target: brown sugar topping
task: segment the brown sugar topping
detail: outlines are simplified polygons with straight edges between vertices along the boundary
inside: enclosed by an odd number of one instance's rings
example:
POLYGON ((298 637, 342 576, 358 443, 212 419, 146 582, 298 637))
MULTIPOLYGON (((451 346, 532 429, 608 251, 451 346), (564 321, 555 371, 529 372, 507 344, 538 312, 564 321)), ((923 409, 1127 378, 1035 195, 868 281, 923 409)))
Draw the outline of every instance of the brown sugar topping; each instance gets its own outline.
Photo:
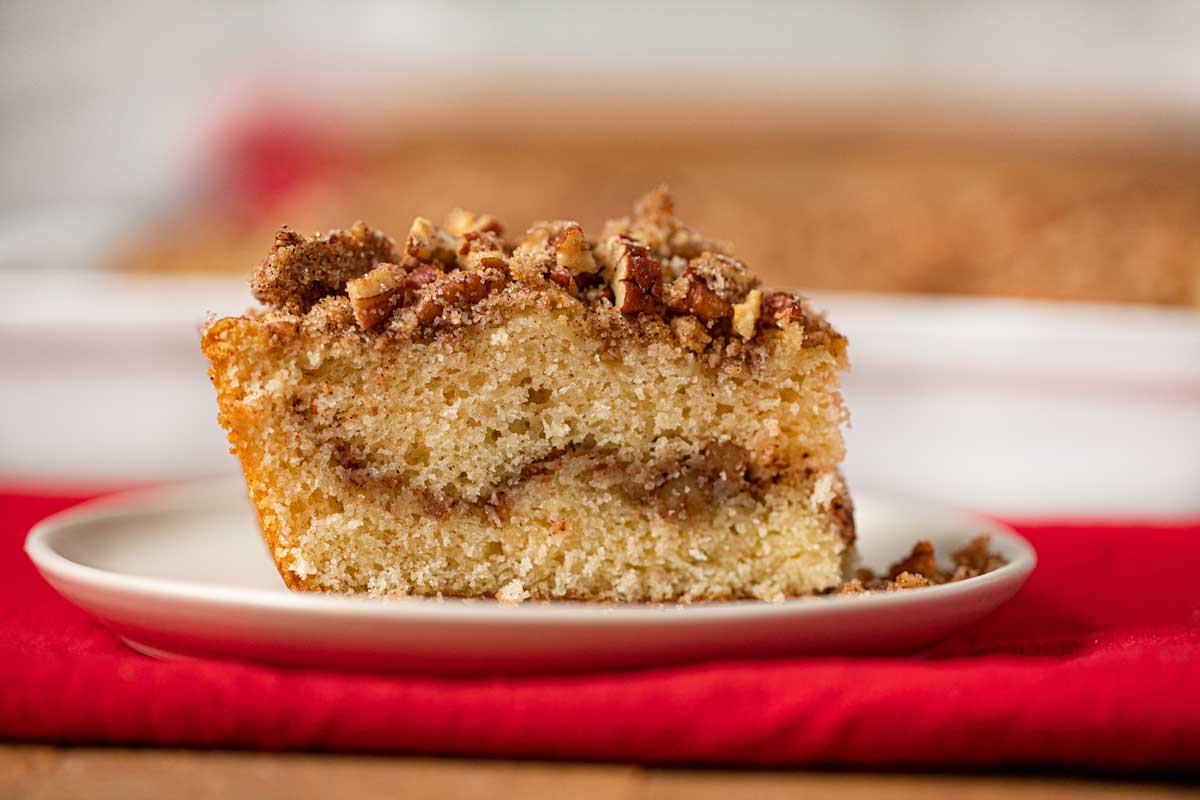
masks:
POLYGON ((251 284, 253 296, 276 311, 293 314, 304 314, 323 297, 344 292, 349 281, 365 274, 381 263, 396 263, 401 260, 393 239, 359 221, 349 231, 337 230, 307 238, 285 227, 278 232, 271 252, 252 275, 251 284))
POLYGON ((559 291, 593 309, 613 308, 623 318, 642 316, 668 323, 680 344, 690 350, 736 353, 762 329, 804 325, 806 347, 830 343, 838 334, 797 295, 786 292, 761 293, 756 276, 722 244, 705 239, 681 224, 674 214, 674 203, 663 187, 640 199, 633 216, 609 221, 597 243, 588 239, 578 223, 562 220, 535 223, 515 246, 502 238, 503 226, 489 215, 454 209, 441 227, 422 217, 415 219, 400 249, 393 239, 359 221, 350 229, 306 238, 286 228, 279 230, 273 249, 252 277, 253 295, 277 313, 304 316, 321 300, 332 295, 348 298, 357 327, 364 332, 383 332, 400 316, 421 328, 469 321, 472 307, 508 284, 512 291, 559 291))

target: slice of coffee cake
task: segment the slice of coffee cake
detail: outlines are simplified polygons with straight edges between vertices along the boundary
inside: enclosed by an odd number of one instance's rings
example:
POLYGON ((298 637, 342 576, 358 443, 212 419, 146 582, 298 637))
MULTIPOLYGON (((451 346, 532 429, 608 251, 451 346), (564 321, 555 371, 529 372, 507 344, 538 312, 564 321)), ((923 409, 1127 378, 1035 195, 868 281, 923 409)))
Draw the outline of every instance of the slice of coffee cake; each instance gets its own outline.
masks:
POLYGON ((632 217, 610 221, 595 240, 570 221, 537 222, 514 247, 492 217, 456 211, 439 227, 419 217, 402 245, 364 224, 310 238, 283 229, 251 283, 267 311, 212 322, 202 336, 223 424, 242 464, 270 551, 286 584, 295 589, 399 595, 635 601, 775 599, 838 587, 854 540, 851 502, 837 468, 843 453, 839 371, 846 366, 846 341, 794 293, 765 291, 723 244, 705 240, 676 221, 669 196, 660 189, 640 201, 632 217))

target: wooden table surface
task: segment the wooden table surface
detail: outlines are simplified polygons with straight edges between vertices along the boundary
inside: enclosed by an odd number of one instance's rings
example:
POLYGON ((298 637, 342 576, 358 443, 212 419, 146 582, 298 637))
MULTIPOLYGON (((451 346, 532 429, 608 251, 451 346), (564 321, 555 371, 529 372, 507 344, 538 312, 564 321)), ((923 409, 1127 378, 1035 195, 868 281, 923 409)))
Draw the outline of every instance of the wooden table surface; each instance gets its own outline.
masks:
POLYGON ((740 797, 762 798, 831 797, 870 800, 907 798, 982 800, 986 798, 1024 798, 1199 797, 1200 789, 1178 783, 1141 783, 1072 777, 997 775, 971 776, 825 772, 750 772, 648 769, 624 765, 586 764, 238 752, 111 749, 12 745, 0 746, 0 798, 92 798, 130 800, 153 798, 254 800, 390 796, 454 798, 512 798, 549 796, 571 798, 729 800, 740 797))

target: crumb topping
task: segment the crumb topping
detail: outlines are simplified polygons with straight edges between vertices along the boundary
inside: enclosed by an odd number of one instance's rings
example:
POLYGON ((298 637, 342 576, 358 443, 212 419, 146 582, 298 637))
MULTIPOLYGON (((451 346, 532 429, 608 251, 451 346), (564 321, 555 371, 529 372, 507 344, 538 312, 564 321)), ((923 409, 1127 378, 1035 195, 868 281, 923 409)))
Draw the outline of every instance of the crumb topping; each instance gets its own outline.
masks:
POLYGON ((348 282, 369 272, 378 264, 400 262, 400 257, 393 239, 359 221, 349 231, 337 230, 306 238, 284 226, 278 232, 271 252, 254 273, 251 282, 253 296, 275 311, 291 314, 304 314, 321 299, 330 295, 343 293, 348 282))
POLYGON ((632 216, 608 221, 597 240, 589 240, 579 224, 565 219, 534 223, 515 244, 503 239, 503 226, 492 216, 455 208, 440 227, 424 217, 415 218, 401 249, 393 239, 359 221, 349 230, 304 237, 287 228, 280 229, 271 252, 257 269, 252 279, 253 294, 278 317, 316 315, 305 323, 332 331, 340 322, 372 335, 429 333, 470 323, 481 318, 491 296, 557 292, 567 301, 584 304, 606 330, 618 327, 633 335, 654 321, 681 347, 717 361, 741 356, 761 331, 801 324, 805 332, 805 346, 829 345, 842 337, 799 295, 789 292, 764 293, 747 265, 731 255, 727 244, 708 240, 683 225, 674 215, 674 203, 664 186, 639 199, 632 216))
POLYGON ((932 586, 955 582, 982 575, 997 569, 1007 563, 1006 558, 990 550, 990 537, 984 535, 972 539, 968 544, 952 553, 953 569, 945 571, 939 567, 932 543, 927 540, 918 541, 907 556, 891 565, 886 576, 876 575, 871 569, 863 568, 856 570, 854 577, 846 581, 841 588, 842 594, 859 594, 871 591, 894 591, 932 586))

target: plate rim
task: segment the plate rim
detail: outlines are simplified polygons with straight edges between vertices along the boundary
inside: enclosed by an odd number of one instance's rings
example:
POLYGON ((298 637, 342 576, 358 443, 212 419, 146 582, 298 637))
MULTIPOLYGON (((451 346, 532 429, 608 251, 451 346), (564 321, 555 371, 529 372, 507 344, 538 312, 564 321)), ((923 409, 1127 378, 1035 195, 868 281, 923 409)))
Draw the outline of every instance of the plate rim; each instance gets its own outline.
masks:
POLYGON ((149 601, 194 602, 211 606, 342 617, 443 621, 466 619, 504 625, 642 624, 671 625, 833 613, 936 602, 1012 583, 1018 591, 1037 565, 1037 554, 1031 543, 1011 527, 985 515, 941 504, 868 489, 857 490, 856 497, 957 515, 974 527, 1005 541, 1018 555, 1003 566, 981 576, 913 591, 873 592, 861 595, 804 596, 772 602, 751 599, 686 603, 609 603, 578 601, 529 601, 508 605, 492 599, 435 598, 418 596, 385 598, 212 585, 122 573, 88 565, 64 556, 54 546, 55 540, 78 528, 106 520, 165 511, 196 502, 195 497, 244 485, 240 477, 222 476, 139 488, 92 499, 44 518, 31 526, 22 549, 41 575, 59 594, 66 594, 59 584, 149 601))

